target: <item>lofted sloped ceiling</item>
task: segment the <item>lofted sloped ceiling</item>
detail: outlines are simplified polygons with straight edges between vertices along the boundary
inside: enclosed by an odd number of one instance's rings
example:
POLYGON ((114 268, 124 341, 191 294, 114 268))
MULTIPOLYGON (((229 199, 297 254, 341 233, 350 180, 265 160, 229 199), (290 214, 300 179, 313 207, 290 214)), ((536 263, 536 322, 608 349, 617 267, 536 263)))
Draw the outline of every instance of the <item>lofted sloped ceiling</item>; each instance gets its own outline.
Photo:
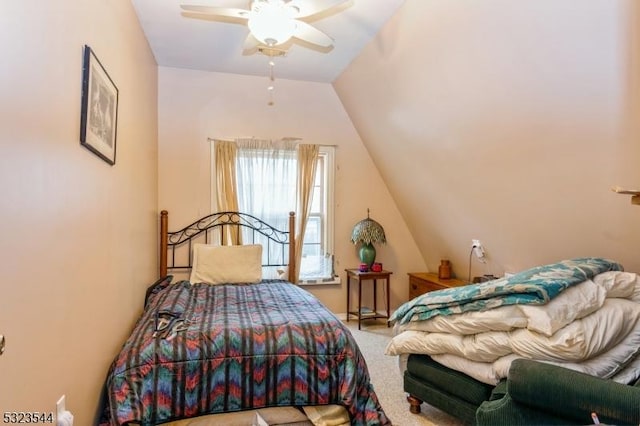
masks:
MULTIPOLYGON (((614 185, 636 188, 640 185, 640 170, 633 159, 640 158, 640 93, 640 34, 640 3, 636 0, 527 0, 516 2, 509 0, 353 0, 340 12, 313 24, 336 39, 335 50, 323 55, 295 44, 276 67, 277 78, 331 83, 394 198, 430 270, 436 270, 441 258, 449 258, 458 277, 513 272, 538 264, 579 256, 604 256, 620 261, 629 270, 640 270, 636 246, 640 238, 640 209, 609 190, 614 185), (488 263, 482 264, 469 257, 471 239, 480 239, 486 248, 488 263)), ((162 66, 265 76, 266 57, 240 55, 247 28, 231 24, 180 17, 179 1, 132 0, 157 61, 162 66)), ((201 4, 247 8, 245 0, 200 0, 201 4)))
POLYGON ((337 93, 390 190, 430 270, 436 270, 441 258, 450 258, 455 274, 462 278, 516 271, 536 265, 581 256, 602 256, 620 261, 627 270, 640 271, 637 244, 640 239, 640 208, 609 189, 613 185, 640 187, 640 142, 640 32, 640 2, 633 0, 608 1, 506 0, 408 0, 333 84, 337 93), (487 253, 487 263, 481 263, 470 256, 471 239, 481 239, 487 253))

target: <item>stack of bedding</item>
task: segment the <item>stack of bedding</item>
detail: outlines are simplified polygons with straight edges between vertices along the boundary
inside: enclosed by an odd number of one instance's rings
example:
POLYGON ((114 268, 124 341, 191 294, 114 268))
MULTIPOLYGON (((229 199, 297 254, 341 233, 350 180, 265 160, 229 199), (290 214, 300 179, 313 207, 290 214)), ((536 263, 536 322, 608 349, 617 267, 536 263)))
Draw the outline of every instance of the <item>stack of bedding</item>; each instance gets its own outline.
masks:
POLYGON ((621 265, 602 258, 581 258, 533 268, 510 277, 479 284, 427 293, 408 302, 395 311, 391 319, 395 324, 395 336, 386 348, 387 355, 427 354, 439 363, 462 372, 482 382, 494 385, 506 376, 512 361, 518 358, 527 358, 554 364, 603 378, 609 378, 622 383, 628 383, 640 377, 640 277, 634 273, 623 272, 621 265))

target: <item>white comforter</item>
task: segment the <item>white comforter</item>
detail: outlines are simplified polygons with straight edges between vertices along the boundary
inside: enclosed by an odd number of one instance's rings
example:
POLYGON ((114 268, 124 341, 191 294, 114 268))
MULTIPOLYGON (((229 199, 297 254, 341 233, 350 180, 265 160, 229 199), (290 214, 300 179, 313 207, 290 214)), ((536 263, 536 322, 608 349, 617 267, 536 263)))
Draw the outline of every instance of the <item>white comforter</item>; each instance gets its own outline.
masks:
POLYGON ((564 291, 545 305, 510 305, 487 310, 437 317, 395 326, 395 336, 386 348, 386 355, 398 355, 416 353, 429 355, 439 363, 463 372, 485 383, 494 384, 506 376, 511 362, 517 358, 528 358, 556 364, 593 375, 622 382, 628 382, 640 377, 640 276, 634 273, 612 271, 599 274, 564 291))

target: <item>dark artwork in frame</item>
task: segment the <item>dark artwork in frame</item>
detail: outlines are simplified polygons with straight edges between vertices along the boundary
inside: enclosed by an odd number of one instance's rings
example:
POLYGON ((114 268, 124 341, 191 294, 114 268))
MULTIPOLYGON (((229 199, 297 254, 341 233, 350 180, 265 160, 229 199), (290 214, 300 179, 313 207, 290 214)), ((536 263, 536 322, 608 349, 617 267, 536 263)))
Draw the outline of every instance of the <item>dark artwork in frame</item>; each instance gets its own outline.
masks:
POLYGON ((118 89, 93 51, 89 46, 85 44, 83 54, 81 117, 80 143, 112 166, 116 163, 116 153, 117 120, 118 100, 118 89))

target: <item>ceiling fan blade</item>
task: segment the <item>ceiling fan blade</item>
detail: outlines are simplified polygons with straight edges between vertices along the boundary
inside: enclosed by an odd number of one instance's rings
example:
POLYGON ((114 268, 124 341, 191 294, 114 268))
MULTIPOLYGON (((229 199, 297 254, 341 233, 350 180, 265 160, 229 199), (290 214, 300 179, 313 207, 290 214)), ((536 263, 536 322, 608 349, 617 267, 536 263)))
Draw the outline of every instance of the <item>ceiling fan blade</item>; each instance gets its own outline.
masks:
POLYGON ((286 5, 296 8, 299 12, 295 14, 295 18, 304 18, 320 13, 344 3, 345 3, 351 0, 292 0, 286 5))
POLYGON ((181 5, 180 7, 184 10, 188 12, 193 12, 202 14, 218 16, 223 17, 244 19, 248 19, 249 11, 244 9, 231 8, 217 7, 203 6, 197 5, 181 5))
POLYGON ((331 47, 333 44, 333 39, 321 31, 317 29, 311 25, 301 21, 296 21, 296 30, 293 36, 309 43, 324 47, 331 47))
POLYGON ((261 43, 250 33, 249 33, 246 38, 243 45, 243 50, 246 51, 250 51, 257 48, 261 43))

